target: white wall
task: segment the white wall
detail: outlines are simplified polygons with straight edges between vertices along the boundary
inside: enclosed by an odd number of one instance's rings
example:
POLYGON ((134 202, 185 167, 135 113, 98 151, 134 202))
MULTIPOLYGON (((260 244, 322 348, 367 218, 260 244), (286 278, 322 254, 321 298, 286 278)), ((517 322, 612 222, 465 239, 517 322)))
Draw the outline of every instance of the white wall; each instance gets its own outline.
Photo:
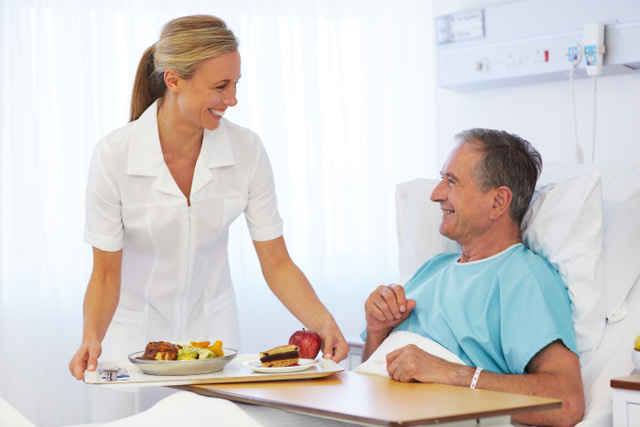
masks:
MULTIPOLYGON (((541 152, 545 163, 574 163, 574 124, 569 77, 565 81, 560 81, 483 90, 463 93, 441 88, 436 89, 436 129, 439 163, 443 162, 449 150, 452 136, 459 131, 472 127, 483 127, 503 129, 515 133, 528 140, 541 152)), ((598 77, 596 81, 595 163, 614 163, 640 159, 640 72, 626 75, 598 77)), ((592 158, 594 90, 591 78, 574 80, 578 132, 578 140, 583 149, 585 163, 590 163, 592 158)), ((473 0, 434 1, 434 15, 438 16, 462 11, 494 6, 508 2, 473 0)), ((582 0, 562 0, 562 10, 578 7, 582 0)), ((617 3, 625 0, 615 0, 607 3, 608 7, 615 8, 617 3)), ((538 1, 543 7, 550 2, 538 1)), ((557 12, 549 9, 549 14, 557 12)))

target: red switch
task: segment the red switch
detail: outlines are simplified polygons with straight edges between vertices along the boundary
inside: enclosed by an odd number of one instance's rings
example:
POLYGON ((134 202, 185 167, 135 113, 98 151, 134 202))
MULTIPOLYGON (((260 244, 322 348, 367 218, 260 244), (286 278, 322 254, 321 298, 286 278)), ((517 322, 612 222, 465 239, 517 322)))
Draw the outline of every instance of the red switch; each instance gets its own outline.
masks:
POLYGON ((549 60, 549 52, 550 51, 546 50, 544 52, 544 62, 548 62, 549 60))

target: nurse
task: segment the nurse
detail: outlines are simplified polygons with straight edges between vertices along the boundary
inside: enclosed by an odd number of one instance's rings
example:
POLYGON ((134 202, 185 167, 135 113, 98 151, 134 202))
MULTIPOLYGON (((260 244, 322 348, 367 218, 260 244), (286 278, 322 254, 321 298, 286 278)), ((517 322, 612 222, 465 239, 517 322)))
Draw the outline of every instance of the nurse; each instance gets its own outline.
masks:
POLYGON ((242 73, 237 39, 220 19, 205 14, 174 19, 165 25, 158 41, 144 53, 138 68, 133 91, 130 123, 106 136, 95 147, 88 180, 84 241, 93 246, 93 268, 84 299, 82 343, 69 364, 70 373, 79 380, 84 379, 84 372, 96 370, 98 358, 118 360, 156 340, 222 340, 226 347, 236 345, 239 335, 237 308, 230 276, 227 248, 229 225, 243 212, 267 285, 294 316, 322 337, 324 357, 339 361, 346 358, 349 348, 333 317, 320 301, 306 277, 292 261, 284 244, 282 221, 278 213, 272 171, 267 154, 258 135, 223 118, 227 109, 236 105, 236 85, 242 73))

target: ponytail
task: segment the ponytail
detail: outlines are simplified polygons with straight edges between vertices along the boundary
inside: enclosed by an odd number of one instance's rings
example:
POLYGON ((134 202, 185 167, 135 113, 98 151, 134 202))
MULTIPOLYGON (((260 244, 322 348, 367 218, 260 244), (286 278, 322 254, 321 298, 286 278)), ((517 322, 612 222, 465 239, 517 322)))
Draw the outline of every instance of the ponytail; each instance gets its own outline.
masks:
POLYGON ((132 94, 130 114, 130 121, 137 120, 147 108, 155 102, 158 98, 162 97, 166 88, 164 81, 164 73, 160 73, 156 72, 155 67, 154 55, 155 51, 155 44, 146 50, 143 54, 138 67, 134 82, 132 94))

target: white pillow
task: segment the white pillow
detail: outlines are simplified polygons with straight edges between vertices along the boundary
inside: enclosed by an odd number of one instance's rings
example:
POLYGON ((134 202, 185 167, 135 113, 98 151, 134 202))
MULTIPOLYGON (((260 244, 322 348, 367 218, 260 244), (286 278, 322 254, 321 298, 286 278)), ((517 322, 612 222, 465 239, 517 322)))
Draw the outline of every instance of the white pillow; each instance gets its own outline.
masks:
POLYGON ((386 356, 391 352, 407 345, 412 344, 433 355, 454 363, 464 365, 464 362, 456 355, 434 341, 420 335, 406 331, 393 331, 364 363, 356 367, 353 371, 359 373, 385 376, 389 376, 387 371, 386 356))
POLYGON ((545 167, 540 180, 544 182, 558 182, 567 178, 595 170, 600 171, 602 178, 603 200, 603 213, 604 223, 603 227, 604 267, 605 276, 604 285, 606 304, 606 315, 608 322, 613 323, 623 319, 627 312, 625 301, 631 289, 640 276, 640 264, 637 260, 637 246, 640 239, 640 183, 640 164, 580 165, 553 164, 545 167))
MULTIPOLYGON (((602 215, 602 198, 599 174, 592 173, 563 181, 540 190, 531 205, 523 222, 523 236, 526 245, 549 260, 559 272, 565 282, 572 302, 572 313, 577 335, 578 350, 583 364, 596 349, 602 336, 605 320, 603 294, 602 215)), ((430 195, 440 180, 418 178, 410 182, 398 184, 396 193, 397 215, 397 224, 400 254, 400 271, 403 284, 428 259, 437 253, 460 251, 458 244, 440 235, 438 230, 441 219, 441 212, 438 204, 430 201, 430 195)))
POLYGON ((626 306, 625 301, 630 291, 640 276, 640 263, 638 259, 638 245, 640 241, 640 165, 623 165, 605 169, 603 173, 604 207, 604 249, 606 311, 607 317, 610 322, 621 320, 626 314, 626 306))
POLYGON ((522 222, 522 233, 523 243, 533 251, 546 258, 560 274, 568 290, 572 305, 572 315, 576 333, 578 350, 583 364, 595 352, 602 337, 605 323, 605 307, 603 295, 604 262, 603 253, 603 233, 602 186, 599 172, 591 172, 554 184, 550 184, 537 190, 533 200, 522 222))

